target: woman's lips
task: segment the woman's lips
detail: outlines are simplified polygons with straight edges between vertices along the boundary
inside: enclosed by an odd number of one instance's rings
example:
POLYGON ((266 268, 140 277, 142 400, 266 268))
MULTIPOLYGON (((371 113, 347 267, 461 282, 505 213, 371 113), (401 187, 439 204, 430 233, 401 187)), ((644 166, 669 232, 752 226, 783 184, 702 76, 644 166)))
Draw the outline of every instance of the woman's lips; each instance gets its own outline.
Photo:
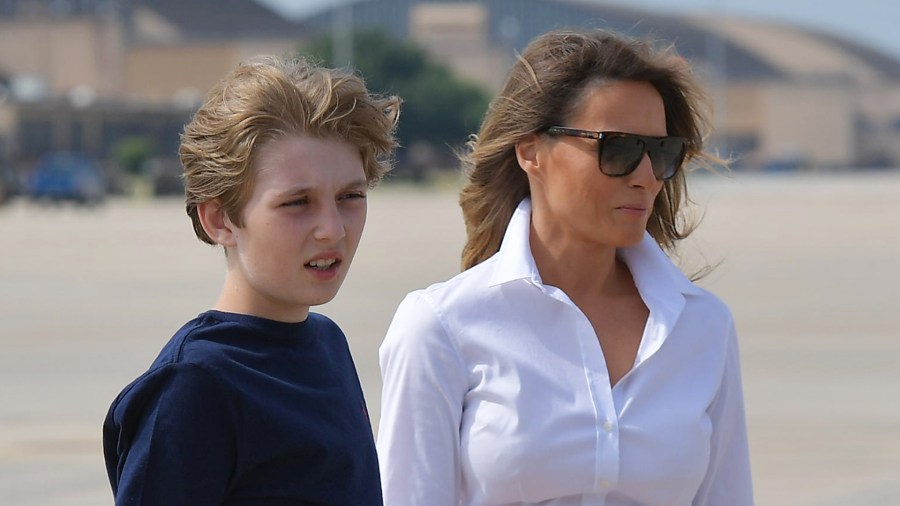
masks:
POLYGON ((641 204, 627 204, 616 208, 617 210, 622 212, 628 215, 639 216, 645 215, 648 211, 647 207, 641 204))

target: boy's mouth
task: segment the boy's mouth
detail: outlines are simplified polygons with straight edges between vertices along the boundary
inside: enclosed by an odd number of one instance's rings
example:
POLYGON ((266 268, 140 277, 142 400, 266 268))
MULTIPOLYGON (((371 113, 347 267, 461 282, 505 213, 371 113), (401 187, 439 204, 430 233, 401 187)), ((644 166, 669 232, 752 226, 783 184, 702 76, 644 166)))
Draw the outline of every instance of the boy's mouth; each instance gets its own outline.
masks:
POLYGON ((333 267, 339 264, 341 262, 336 258, 322 258, 311 261, 305 264, 306 267, 321 271, 329 270, 333 267))

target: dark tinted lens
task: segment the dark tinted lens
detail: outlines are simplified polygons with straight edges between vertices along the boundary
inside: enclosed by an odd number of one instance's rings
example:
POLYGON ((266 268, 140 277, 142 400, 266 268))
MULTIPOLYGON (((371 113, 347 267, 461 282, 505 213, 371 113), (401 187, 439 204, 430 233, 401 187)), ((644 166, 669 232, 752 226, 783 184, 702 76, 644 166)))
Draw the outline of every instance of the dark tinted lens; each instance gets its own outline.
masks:
POLYGON ((610 176, 623 176, 633 171, 640 162, 645 152, 645 144, 641 137, 637 136, 617 134, 608 134, 602 138, 599 147, 601 151, 600 162, 600 168, 603 173, 610 176))
POLYGON ((651 143, 649 151, 652 165, 652 169, 656 178, 662 180, 667 180, 673 177, 682 163, 685 150, 685 143, 684 139, 676 137, 668 137, 661 139, 647 140, 651 143))

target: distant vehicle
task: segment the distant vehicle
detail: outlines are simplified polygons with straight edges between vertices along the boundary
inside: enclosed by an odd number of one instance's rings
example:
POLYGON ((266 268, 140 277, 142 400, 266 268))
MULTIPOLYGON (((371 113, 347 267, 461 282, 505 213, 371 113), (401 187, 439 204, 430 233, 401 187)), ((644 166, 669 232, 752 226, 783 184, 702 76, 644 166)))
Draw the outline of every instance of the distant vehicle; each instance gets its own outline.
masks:
POLYGON ((82 204, 98 204, 103 200, 106 194, 106 183, 102 172, 97 164, 90 158, 82 154, 65 152, 58 152, 49 154, 40 159, 37 166, 28 179, 26 186, 26 194, 34 200, 59 201, 71 201, 82 204))
POLYGON ((11 167, 0 162, 0 205, 8 202, 14 197, 21 193, 21 186, 18 173, 11 167))

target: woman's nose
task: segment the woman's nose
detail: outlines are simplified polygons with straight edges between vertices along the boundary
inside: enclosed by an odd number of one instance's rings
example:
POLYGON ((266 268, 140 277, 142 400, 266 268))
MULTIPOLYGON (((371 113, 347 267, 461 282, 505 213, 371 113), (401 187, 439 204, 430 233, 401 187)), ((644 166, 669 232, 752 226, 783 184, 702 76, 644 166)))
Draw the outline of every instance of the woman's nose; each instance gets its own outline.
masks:
POLYGON ((649 155, 649 152, 645 152, 638 166, 629 176, 629 184, 633 186, 645 188, 648 187, 656 181, 656 178, 652 168, 652 162, 649 155))

